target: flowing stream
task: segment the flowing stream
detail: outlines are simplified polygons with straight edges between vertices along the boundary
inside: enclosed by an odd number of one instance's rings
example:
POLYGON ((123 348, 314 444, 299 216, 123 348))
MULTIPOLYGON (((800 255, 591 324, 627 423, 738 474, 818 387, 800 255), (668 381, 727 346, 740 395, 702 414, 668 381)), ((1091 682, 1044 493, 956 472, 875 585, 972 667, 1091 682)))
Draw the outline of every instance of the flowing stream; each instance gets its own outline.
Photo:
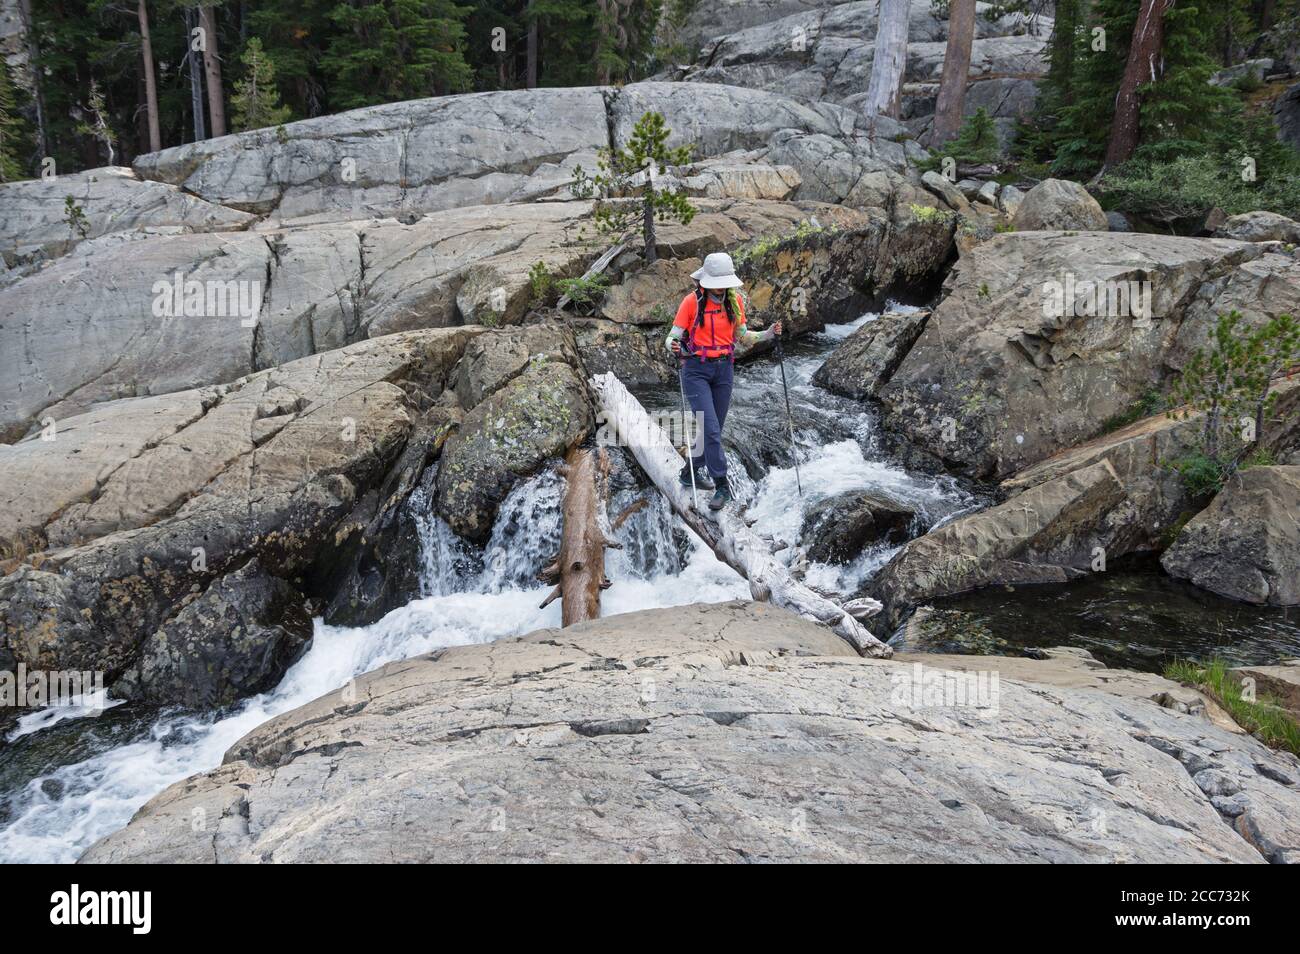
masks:
MULTIPOLYGON (((418 494, 410 500, 421 530, 422 595, 368 627, 334 627, 316 620, 313 644, 274 689, 219 713, 204 715, 117 704, 96 717, 69 718, 70 712, 46 710, 24 716, 0 746, 0 861, 72 861, 94 841, 124 825, 145 801, 173 782, 218 765, 226 749, 253 728, 386 663, 447 646, 486 642, 560 624, 560 602, 537 608, 547 591, 535 577, 558 547, 563 479, 550 469, 517 486, 501 506, 491 540, 481 551, 458 540, 418 494)), ((797 540, 803 505, 847 489, 879 487, 907 500, 934 521, 974 503, 949 480, 913 476, 885 461, 876 444, 874 420, 865 405, 837 398, 809 383, 812 375, 835 344, 873 314, 795 343, 786 361, 797 432, 804 498, 797 495, 781 401, 779 371, 771 359, 739 366, 728 435, 738 448, 766 447, 766 456, 731 452, 738 498, 748 504, 757 529, 781 541, 797 540)), ((614 584, 602 596, 603 615, 695 602, 748 598, 748 584, 676 524, 661 497, 650 492, 650 505, 632 516, 618 533, 626 548, 607 553, 608 575, 614 584)), ((880 549, 863 554, 851 567, 811 567, 810 581, 850 594, 893 551, 880 549)), ((640 395, 651 408, 677 408, 675 387, 644 390, 640 395)), ((623 480, 610 503, 613 511, 645 492, 623 480)))
MULTIPOLYGON (((447 646, 481 643, 560 624, 560 603, 537 608, 549 589, 536 583, 536 574, 558 547, 563 479, 549 469, 518 485, 501 506, 491 540, 482 550, 463 544, 416 493, 409 502, 421 528, 421 595, 368 627, 336 627, 316 620, 313 644, 275 689, 220 712, 204 715, 116 703, 92 718, 83 712, 46 710, 25 715, 0 744, 0 862, 71 862, 98 839, 122 827, 142 804, 171 783, 218 765, 230 745, 268 719, 306 703, 383 664, 447 646)), ((796 490, 777 363, 769 358, 738 366, 733 403, 726 430, 735 492, 758 531, 778 542, 797 543, 805 510, 824 498, 854 489, 874 490, 911 505, 924 529, 986 503, 948 478, 911 474, 890 461, 879 446, 874 412, 865 404, 837 397, 810 383, 815 371, 836 344, 874 314, 791 343, 786 358, 803 495, 796 490)), ((618 533, 625 548, 607 552, 607 570, 613 585, 602 596, 603 615, 696 602, 748 598, 748 585, 675 522, 662 498, 651 491, 649 505, 632 516, 618 533)), ((871 546, 847 566, 810 565, 807 580, 824 590, 853 595, 897 548, 871 546)), ((611 513, 646 492, 633 485, 633 470, 616 471, 611 513)), ((650 410, 677 408, 678 391, 672 386, 640 390, 639 395, 650 410)), ((1071 641, 1058 625, 1056 644, 1071 641)))

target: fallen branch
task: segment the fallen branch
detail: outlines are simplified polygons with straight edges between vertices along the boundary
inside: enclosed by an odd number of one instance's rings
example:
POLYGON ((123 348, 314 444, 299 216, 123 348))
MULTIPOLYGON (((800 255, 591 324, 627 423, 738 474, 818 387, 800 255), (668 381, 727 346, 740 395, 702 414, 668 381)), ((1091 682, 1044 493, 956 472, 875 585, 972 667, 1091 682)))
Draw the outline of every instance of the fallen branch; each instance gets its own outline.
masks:
MULTIPOLYGON (((608 249, 598 258, 593 263, 581 277, 579 281, 585 281, 604 271, 609 264, 627 245, 627 241, 619 241, 608 249)), ((561 310, 567 307, 571 301, 570 295, 565 294, 558 301, 556 307, 561 310)))
POLYGON ((611 529, 615 531, 619 530, 625 521, 648 505, 648 498, 641 497, 629 505, 616 517, 612 523, 611 529))
POLYGON ((641 405, 612 372, 594 376, 589 383, 607 423, 682 520, 725 562, 749 581, 752 598, 785 607, 806 618, 828 625, 864 655, 886 658, 893 653, 858 620, 879 611, 882 605, 870 599, 855 600, 843 606, 797 580, 739 515, 725 508, 711 520, 692 508, 690 494, 677 480, 683 460, 662 429, 651 420, 641 405))

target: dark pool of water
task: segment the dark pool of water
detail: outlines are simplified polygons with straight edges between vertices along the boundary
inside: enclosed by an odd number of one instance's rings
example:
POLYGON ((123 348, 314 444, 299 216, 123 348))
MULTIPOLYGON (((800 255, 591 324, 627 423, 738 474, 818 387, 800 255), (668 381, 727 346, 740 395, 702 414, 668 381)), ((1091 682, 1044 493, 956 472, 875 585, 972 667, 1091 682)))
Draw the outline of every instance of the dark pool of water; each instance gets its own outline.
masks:
POLYGON ((1109 666, 1158 672, 1172 659, 1221 657, 1233 664, 1273 664, 1285 658, 1300 657, 1300 610, 1257 607, 1216 597, 1165 575, 1153 560, 1095 574, 1074 583, 992 588, 934 602, 936 607, 966 612, 998 638, 1020 648, 1067 646, 1087 649, 1109 666))

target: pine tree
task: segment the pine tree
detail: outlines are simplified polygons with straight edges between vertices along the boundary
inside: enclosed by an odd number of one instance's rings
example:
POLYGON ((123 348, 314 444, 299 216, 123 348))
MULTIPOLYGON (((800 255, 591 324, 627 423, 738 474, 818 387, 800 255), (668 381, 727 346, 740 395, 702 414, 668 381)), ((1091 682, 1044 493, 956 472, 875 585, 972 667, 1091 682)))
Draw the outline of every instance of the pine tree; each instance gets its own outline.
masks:
POLYGON ((264 51, 260 39, 253 37, 248 40, 241 61, 245 68, 244 78, 236 83, 231 102, 235 132, 280 125, 290 118, 291 110, 281 104, 275 81, 275 69, 271 60, 264 51))
POLYGON ((934 152, 930 160, 923 165, 927 168, 940 168, 944 157, 950 157, 961 163, 976 165, 996 162, 1000 158, 1002 150, 995 121, 981 106, 961 127, 956 137, 934 152))
POLYGON ((627 81, 635 75, 642 64, 648 61, 652 51, 653 34, 662 13, 662 0, 595 0, 596 12, 594 22, 597 34, 595 63, 596 71, 595 82, 602 85, 627 81))
POLYGON ((1214 6, 1206 2, 1195 6, 1175 3, 1165 14, 1165 35, 1162 47, 1163 71, 1159 81, 1142 85, 1139 139, 1136 155, 1149 160, 1164 161, 1179 155, 1195 153, 1213 139, 1223 118, 1240 110, 1234 95, 1229 89, 1212 86, 1209 81, 1217 66, 1211 56, 1214 45, 1214 6))
POLYGON ((685 194, 657 185, 657 177, 667 173, 670 167, 688 164, 694 145, 688 144, 671 148, 666 144, 672 133, 659 112, 647 112, 636 123, 626 147, 615 150, 603 149, 599 152, 597 175, 589 176, 581 166, 576 167, 570 188, 575 197, 582 199, 597 198, 594 217, 598 229, 621 240, 634 230, 640 219, 646 261, 653 263, 656 259, 656 220, 675 220, 688 225, 696 213, 685 194))
POLYGON ((331 103, 336 110, 469 90, 473 74, 461 51, 466 35, 464 21, 470 9, 451 0, 363 0, 356 5, 339 4, 330 17, 345 32, 332 41, 321 62, 332 78, 331 103))
POLYGON ((537 86, 569 86, 590 84, 597 81, 598 62, 594 62, 593 51, 599 52, 600 45, 596 6, 593 0, 532 0, 528 8, 529 15, 535 19, 538 29, 538 69, 537 86))
MULTIPOLYGON (((1058 174, 1087 177, 1100 168, 1106 154, 1117 96, 1122 84, 1139 6, 1130 0, 1094 0, 1091 20, 1080 32, 1080 40, 1073 59, 1061 52, 1061 63, 1068 63, 1073 79, 1073 101, 1060 107, 1056 117, 1040 116, 1038 145, 1058 174)), ((1144 159, 1158 158, 1180 150, 1195 149, 1212 139, 1217 118, 1233 108, 1232 94, 1207 83, 1214 66, 1208 54, 1212 44, 1208 6, 1176 5, 1164 14, 1161 68, 1155 80, 1138 85, 1137 156, 1144 159)), ((1047 86, 1060 103, 1067 87, 1059 76, 1047 86)))
POLYGON ((0 183, 8 183, 24 178, 23 165, 19 157, 23 139, 23 123, 16 110, 16 99, 7 64, 0 60, 0 183))
POLYGON ((335 79, 322 65, 326 50, 333 42, 355 42, 355 38, 340 28, 330 16, 339 0, 297 0, 289 4, 278 0, 259 0, 249 6, 246 19, 249 35, 260 38, 265 53, 274 64, 279 89, 292 113, 297 116, 314 117, 338 108, 330 101, 335 79))

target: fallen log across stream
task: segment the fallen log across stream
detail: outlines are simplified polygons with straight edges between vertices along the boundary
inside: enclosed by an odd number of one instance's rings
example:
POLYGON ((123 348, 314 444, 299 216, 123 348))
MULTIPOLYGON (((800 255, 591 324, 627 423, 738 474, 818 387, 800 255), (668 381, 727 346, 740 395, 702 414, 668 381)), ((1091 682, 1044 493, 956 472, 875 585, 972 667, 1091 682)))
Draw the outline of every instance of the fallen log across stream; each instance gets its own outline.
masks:
POLYGON ((589 382, 605 426, 613 431, 682 520, 712 549, 716 556, 748 580, 752 598, 787 608, 806 618, 828 625, 862 654, 886 659, 893 651, 879 640, 858 620, 880 611, 881 605, 872 599, 861 599, 842 605, 795 579, 788 568, 776 558, 764 540, 757 535, 731 507, 707 517, 693 508, 690 491, 682 487, 678 479, 683 459, 664 432, 613 373, 596 374, 589 382))

